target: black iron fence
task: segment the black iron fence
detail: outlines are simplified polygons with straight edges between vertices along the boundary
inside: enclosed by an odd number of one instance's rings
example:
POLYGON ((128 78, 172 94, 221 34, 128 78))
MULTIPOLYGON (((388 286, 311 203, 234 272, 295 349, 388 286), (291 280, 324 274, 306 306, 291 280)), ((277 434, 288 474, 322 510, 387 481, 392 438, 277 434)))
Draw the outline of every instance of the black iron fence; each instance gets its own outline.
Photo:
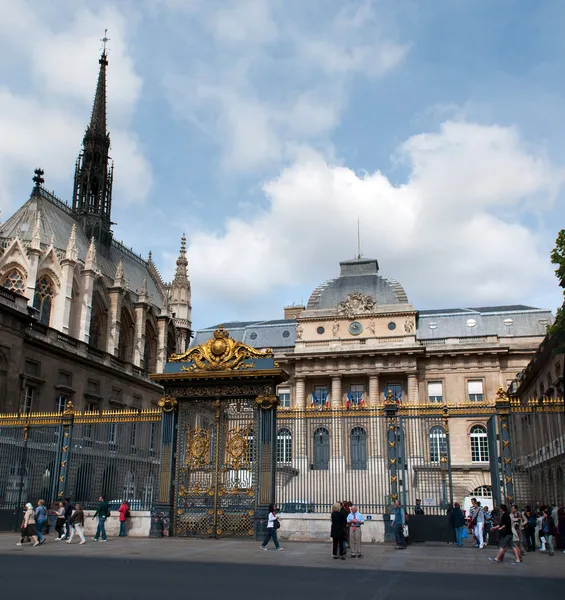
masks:
POLYGON ((151 510, 158 489, 161 447, 161 410, 75 413, 70 405, 64 413, 22 415, 0 415, 0 529, 13 529, 20 519, 22 509, 26 502, 36 503, 41 498, 50 506, 68 496, 88 509, 96 506, 99 496, 103 495, 114 507, 122 500, 127 500, 132 510, 151 510))

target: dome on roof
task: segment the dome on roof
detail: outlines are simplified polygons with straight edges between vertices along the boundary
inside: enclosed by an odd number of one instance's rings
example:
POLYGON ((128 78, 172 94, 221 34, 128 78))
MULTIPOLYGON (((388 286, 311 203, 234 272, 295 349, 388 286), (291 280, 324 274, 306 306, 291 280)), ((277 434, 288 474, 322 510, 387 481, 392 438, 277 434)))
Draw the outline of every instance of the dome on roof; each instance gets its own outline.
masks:
POLYGON ((408 304, 408 299, 404 289, 398 282, 390 278, 379 274, 379 265, 376 259, 359 258, 354 260, 340 262, 341 273, 339 277, 323 283, 314 290, 308 301, 307 310, 328 310, 337 309, 345 314, 352 303, 362 304, 363 312, 369 312, 372 307, 380 305, 408 304))

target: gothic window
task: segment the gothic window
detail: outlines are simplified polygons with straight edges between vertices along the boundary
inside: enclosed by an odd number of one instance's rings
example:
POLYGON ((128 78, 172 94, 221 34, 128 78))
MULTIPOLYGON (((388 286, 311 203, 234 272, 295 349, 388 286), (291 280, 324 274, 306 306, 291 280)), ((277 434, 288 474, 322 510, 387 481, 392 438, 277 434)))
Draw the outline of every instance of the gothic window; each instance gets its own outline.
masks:
POLYGON ((176 338, 174 328, 171 323, 168 328, 167 341, 167 357, 170 356, 176 352, 176 338))
POLYGON ((314 433, 314 457, 313 470, 329 470, 330 444, 330 435, 328 430, 324 427, 318 427, 314 433))
POLYGON ((107 312, 99 292, 96 292, 93 297, 90 327, 89 332, 89 341, 90 345, 95 347, 100 350, 106 351, 107 316, 107 312))
POLYGON ((43 324, 48 326, 50 319, 52 302, 54 295, 54 287, 50 278, 46 276, 42 276, 36 283, 33 307, 38 310, 39 321, 43 324))
POLYGON ((489 462, 489 453, 487 433, 486 428, 480 425, 476 425, 471 428, 470 434, 471 448, 471 457, 473 463, 485 462, 489 462))
POLYGON ((435 426, 430 429, 429 434, 430 462, 437 463, 441 461, 442 456, 447 457, 447 445, 446 434, 444 428, 440 426, 435 426))
POLYGON ((356 427, 351 430, 350 437, 350 444, 351 466, 352 470, 367 470, 367 434, 364 428, 360 427, 356 427))
POLYGON ((136 492, 135 475, 130 471, 128 471, 125 476, 123 488, 123 494, 122 499, 129 500, 136 498, 136 492))
POLYGON ((277 433, 277 462, 282 463, 290 463, 292 458, 292 435, 289 429, 285 428, 280 428, 277 433))
POLYGON ((122 308, 120 322, 120 328, 119 347, 118 358, 125 362, 132 362, 132 358, 134 342, 134 327, 133 320, 128 310, 122 308))
POLYGON ((2 285, 13 292, 23 295, 25 290, 25 283, 24 279, 22 275, 17 269, 12 269, 6 276, 3 281, 2 285))
POLYGON ((156 373, 157 345, 157 335, 150 320, 146 321, 146 332, 144 354, 144 369, 151 373, 156 373))

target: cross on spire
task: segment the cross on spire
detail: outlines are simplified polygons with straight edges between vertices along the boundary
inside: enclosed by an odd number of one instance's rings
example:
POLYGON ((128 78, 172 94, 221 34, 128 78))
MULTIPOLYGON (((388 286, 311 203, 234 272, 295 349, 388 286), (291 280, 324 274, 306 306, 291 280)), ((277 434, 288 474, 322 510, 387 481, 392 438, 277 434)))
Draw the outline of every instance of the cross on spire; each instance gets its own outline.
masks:
POLYGON ((110 38, 107 37, 107 33, 108 29, 105 29, 104 37, 99 40, 103 42, 103 53, 105 56, 106 52, 106 45, 109 40, 110 42, 110 38))
POLYGON ((35 189, 39 189, 39 187, 43 184, 45 180, 43 178, 44 172, 45 171, 40 168, 38 168, 34 170, 34 177, 31 179, 34 181, 35 185, 35 189))

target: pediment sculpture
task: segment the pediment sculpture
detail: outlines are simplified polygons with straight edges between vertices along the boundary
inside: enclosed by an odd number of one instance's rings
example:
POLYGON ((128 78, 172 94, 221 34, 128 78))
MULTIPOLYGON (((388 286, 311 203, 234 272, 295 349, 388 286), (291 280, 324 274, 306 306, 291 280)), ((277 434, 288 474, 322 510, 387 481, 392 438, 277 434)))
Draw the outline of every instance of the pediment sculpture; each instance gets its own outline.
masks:
POLYGON ((365 295, 360 292, 349 293, 347 299, 338 303, 337 308, 338 314, 352 319, 355 315, 371 313, 375 310, 376 302, 374 298, 368 295, 365 295))
POLYGON ((189 372, 206 371, 218 371, 222 370, 237 371, 253 368, 254 364, 245 359, 273 358, 274 355, 272 349, 258 350, 238 341, 232 339, 221 325, 213 334, 212 339, 181 354, 174 354, 169 357, 169 362, 191 362, 190 366, 182 366, 180 370, 189 372))

